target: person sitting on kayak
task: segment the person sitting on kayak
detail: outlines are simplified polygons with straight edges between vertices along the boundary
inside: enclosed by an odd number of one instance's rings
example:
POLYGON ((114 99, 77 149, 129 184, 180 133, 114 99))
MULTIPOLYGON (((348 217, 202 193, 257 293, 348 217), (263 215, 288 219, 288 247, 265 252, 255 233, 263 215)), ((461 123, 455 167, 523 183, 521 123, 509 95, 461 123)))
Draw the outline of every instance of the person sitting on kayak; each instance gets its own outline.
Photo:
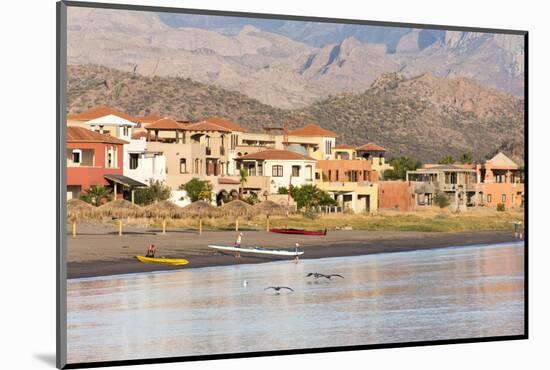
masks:
POLYGON ((243 234, 242 232, 239 232, 239 235, 238 233, 237 238, 234 245, 236 247, 240 247, 241 245, 242 238, 243 234))
POLYGON ((154 258, 155 256, 156 250, 156 246, 154 244, 150 244, 147 251, 146 257, 149 257, 154 258))

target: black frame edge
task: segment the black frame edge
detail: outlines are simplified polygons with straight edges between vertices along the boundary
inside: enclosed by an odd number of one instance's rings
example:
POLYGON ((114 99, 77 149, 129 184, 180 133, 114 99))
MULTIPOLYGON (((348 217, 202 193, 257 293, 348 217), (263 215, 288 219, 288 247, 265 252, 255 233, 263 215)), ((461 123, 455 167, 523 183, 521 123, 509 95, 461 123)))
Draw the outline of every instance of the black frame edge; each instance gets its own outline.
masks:
POLYGON ((66 164, 63 160, 66 144, 66 103, 67 29, 67 5, 62 1, 56 3, 56 110, 56 215, 56 245, 56 330, 56 367, 60 369, 66 367, 67 357, 67 320, 66 287, 67 280, 66 265, 66 193, 65 189, 66 179, 66 164))

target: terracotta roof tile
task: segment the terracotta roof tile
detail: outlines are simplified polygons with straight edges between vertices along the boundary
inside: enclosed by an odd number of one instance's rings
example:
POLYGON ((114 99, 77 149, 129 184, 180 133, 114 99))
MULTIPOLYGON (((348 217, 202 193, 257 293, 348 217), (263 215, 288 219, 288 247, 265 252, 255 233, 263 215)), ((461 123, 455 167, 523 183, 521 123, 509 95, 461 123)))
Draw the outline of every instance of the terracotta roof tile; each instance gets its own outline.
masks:
POLYGON ((170 118, 164 118, 160 119, 144 127, 145 129, 149 130, 153 129, 154 130, 185 130, 187 129, 187 125, 182 124, 170 118))
POLYGON ((67 126, 67 143, 76 143, 80 142, 83 143, 96 142, 112 144, 128 144, 128 142, 109 135, 103 134, 86 129, 86 128, 74 126, 67 126))
POLYGON ((147 136, 147 132, 145 131, 137 131, 132 134, 132 139, 137 140, 142 138, 146 138, 147 136))
POLYGON ((210 117, 204 120, 204 122, 207 122, 212 123, 230 130, 233 131, 243 132, 247 132, 248 131, 236 123, 232 122, 220 117, 210 117))
POLYGON ((125 119, 134 122, 138 122, 138 118, 135 117, 110 107, 104 106, 98 106, 83 112, 70 114, 66 118, 70 120, 87 121, 109 115, 114 115, 125 119))
POLYGON ((294 130, 289 132, 288 135, 299 136, 310 136, 331 137, 337 137, 337 134, 329 130, 327 130, 317 125, 313 124, 307 124, 306 126, 294 130))
POLYGON ((368 143, 356 148, 356 150, 365 151, 386 151, 386 149, 376 144, 371 142, 372 143, 368 143))
POLYGON ((249 154, 235 158, 239 160, 241 159, 260 160, 316 160, 310 157, 302 155, 298 153, 286 150, 269 149, 258 152, 249 154))
POLYGON ((187 125, 185 126, 188 130, 197 131, 210 131, 227 132, 231 132, 231 130, 225 127, 221 126, 217 124, 206 121, 200 121, 200 122, 192 124, 187 125))
POLYGON ((165 117, 153 114, 151 114, 146 116, 140 117, 136 117, 139 123, 143 123, 147 124, 149 123, 153 123, 165 117))

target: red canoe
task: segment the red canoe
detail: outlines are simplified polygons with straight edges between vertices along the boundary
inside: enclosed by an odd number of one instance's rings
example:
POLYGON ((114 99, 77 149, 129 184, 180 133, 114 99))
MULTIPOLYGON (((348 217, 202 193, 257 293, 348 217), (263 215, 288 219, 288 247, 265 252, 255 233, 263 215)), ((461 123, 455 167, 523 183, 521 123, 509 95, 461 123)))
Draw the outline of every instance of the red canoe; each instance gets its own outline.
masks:
POLYGON ((327 230, 313 230, 293 229, 290 228, 282 229, 273 228, 269 230, 271 232, 287 234, 311 235, 315 235, 320 236, 326 235, 327 230))

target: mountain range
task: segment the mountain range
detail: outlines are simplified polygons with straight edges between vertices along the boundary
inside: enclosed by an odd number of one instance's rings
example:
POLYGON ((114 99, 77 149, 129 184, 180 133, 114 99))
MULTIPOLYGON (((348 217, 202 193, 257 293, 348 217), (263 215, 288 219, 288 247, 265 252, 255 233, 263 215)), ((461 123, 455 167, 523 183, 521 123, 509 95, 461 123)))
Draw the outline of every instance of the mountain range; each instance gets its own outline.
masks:
POLYGON ((519 97, 524 95, 524 49, 522 36, 512 35, 338 24, 195 15, 191 15, 85 8, 70 8, 68 15, 68 63, 77 65, 97 64, 150 77, 181 77, 243 94, 264 104, 283 109, 302 109, 335 95, 343 93, 363 94, 382 73, 398 72, 407 79, 427 73, 437 77, 466 77, 484 86, 519 97))
POLYGON ((472 152, 475 159, 480 160, 499 149, 522 160, 524 136, 524 100, 482 85, 466 77, 444 78, 425 73, 412 77, 395 72, 381 73, 365 91, 358 93, 346 92, 333 95, 300 108, 286 109, 271 106, 241 93, 181 77, 144 76, 138 73, 123 71, 96 65, 68 65, 68 109, 71 114, 100 105, 108 105, 136 116, 154 114, 192 121, 212 116, 221 116, 236 122, 253 131, 262 132, 265 126, 278 126, 287 121, 290 129, 308 123, 316 123, 339 134, 338 143, 357 145, 372 141, 386 147, 389 156, 407 155, 425 162, 434 162, 447 155, 457 157, 466 152, 472 152))

